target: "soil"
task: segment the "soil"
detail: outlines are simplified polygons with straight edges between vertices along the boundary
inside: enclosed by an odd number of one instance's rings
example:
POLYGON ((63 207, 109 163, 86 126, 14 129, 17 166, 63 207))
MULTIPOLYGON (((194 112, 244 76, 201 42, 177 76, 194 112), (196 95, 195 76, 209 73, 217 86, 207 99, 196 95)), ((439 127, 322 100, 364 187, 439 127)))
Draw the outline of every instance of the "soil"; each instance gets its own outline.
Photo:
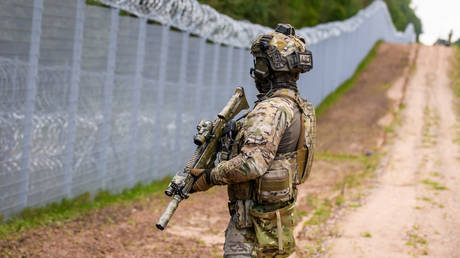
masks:
POLYGON ((460 257, 458 246, 460 242, 460 221, 457 216, 460 212, 460 198, 459 149, 454 143, 457 120, 454 108, 453 96, 448 75, 454 48, 420 46, 416 65, 416 71, 410 78, 404 103, 406 108, 402 111, 402 123, 392 145, 388 147, 389 159, 378 181, 378 186, 368 198, 364 205, 347 215, 341 222, 340 236, 330 242, 331 251, 326 255, 332 257, 409 257, 416 256, 439 257, 460 257))
MULTIPOLYGON (((404 84, 414 46, 384 43, 379 46, 376 58, 359 77, 355 87, 346 94, 319 118, 318 125, 319 143, 316 158, 311 176, 306 183, 300 186, 297 206, 299 223, 296 228, 297 250, 295 256, 302 257, 324 253, 324 243, 331 243, 330 239, 336 236, 335 225, 348 204, 352 205, 362 199, 362 189, 368 189, 375 180, 371 177, 363 177, 357 186, 348 185, 344 180, 351 175, 358 175, 367 170, 369 165, 361 161, 366 155, 376 157, 380 155, 385 137, 385 130, 392 122, 394 113, 403 95, 404 84), (326 217, 310 224, 312 218, 317 218, 318 204, 324 204, 328 208, 326 217), (347 159, 336 158, 353 154, 359 158, 347 159), (345 200, 347 205, 337 202, 339 197, 345 200)), ((154 225, 168 203, 169 199, 161 193, 152 195, 134 202, 120 204, 86 213, 74 220, 37 228, 9 236, 5 239, 0 239, 0 255, 16 257, 20 256, 35 257, 211 257, 222 256, 222 248, 224 241, 224 231, 228 222, 226 187, 215 187, 208 192, 195 194, 181 204, 165 231, 158 231, 154 225)), ((433 199, 444 204, 447 221, 451 221, 455 213, 447 212, 449 205, 455 206, 454 199, 450 194, 455 187, 456 180, 448 181, 455 175, 441 173, 445 163, 436 163, 437 156, 433 159, 427 157, 426 165, 440 166, 437 171, 442 175, 435 179, 447 187, 448 191, 434 191, 428 189, 418 181, 431 177, 421 176, 419 180, 409 182, 418 186, 417 191, 427 191, 433 199)), ((410 210, 421 214, 433 211, 428 205, 416 199, 410 210), (414 210, 414 204, 426 206, 425 210, 414 210)), ((405 161, 394 155, 391 159, 395 165, 414 166, 415 162, 405 161)), ((449 113, 446 107, 436 106, 437 114, 449 113)), ((330 245, 337 248, 341 247, 340 241, 347 238, 338 238, 330 245)), ((351 250, 333 249, 331 253, 343 254, 351 250)), ((431 154, 427 151, 426 155, 437 155, 441 149, 436 147, 431 154)), ((412 86, 407 89, 418 98, 417 91, 412 86)), ((444 124, 440 118, 440 133, 448 124, 444 124)), ((380 203, 376 210, 389 206, 385 203, 380 203)), ((343 236, 352 235, 346 226, 343 236)), ((437 104, 438 98, 434 94, 430 100, 437 104)), ((399 180, 399 174, 386 180, 399 180)), ((369 221, 365 224, 374 223, 378 226, 380 222, 369 221)), ((406 111, 415 109, 408 104, 406 111)), ((435 229, 445 234, 440 226, 435 229)), ((438 137, 438 143, 442 142, 444 137, 438 137)), ((378 234, 373 230, 369 229, 373 236, 378 234)), ((417 225, 423 225, 422 221, 416 221, 417 225)), ((448 57, 445 50, 442 57, 448 57)), ((413 116, 424 121, 423 117, 413 116)), ((407 159, 416 158, 414 154, 407 159)), ((445 61, 439 61, 439 67, 445 61)), ((423 78, 417 82, 423 84, 423 78)), ((424 64, 427 68, 432 64, 424 64)), ((374 219, 375 213, 369 218, 374 219)), ((435 56, 437 51, 429 56, 435 56)), ((345 221, 355 221, 351 218, 345 221)), ((415 85, 414 79, 410 84, 415 85)), ((347 247, 347 240, 343 240, 347 247)), ((406 169, 402 167, 397 171, 406 169)))

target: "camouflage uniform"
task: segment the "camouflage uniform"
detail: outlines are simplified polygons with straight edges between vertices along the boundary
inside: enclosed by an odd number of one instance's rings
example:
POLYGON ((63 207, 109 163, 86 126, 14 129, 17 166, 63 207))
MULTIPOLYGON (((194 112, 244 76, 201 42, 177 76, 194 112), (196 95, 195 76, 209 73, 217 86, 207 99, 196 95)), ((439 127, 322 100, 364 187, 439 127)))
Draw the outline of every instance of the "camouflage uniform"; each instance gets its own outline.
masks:
POLYGON ((237 143, 232 151, 234 155, 232 159, 219 163, 211 172, 213 182, 220 184, 228 184, 229 206, 232 217, 226 232, 226 240, 224 248, 226 258, 237 254, 243 257, 251 256, 254 252, 258 256, 273 256, 280 257, 287 256, 295 250, 295 244, 293 235, 294 217, 294 202, 297 191, 295 186, 299 183, 296 151, 300 133, 302 112, 309 116, 307 123, 305 136, 309 145, 312 141, 311 133, 314 114, 312 105, 301 99, 296 91, 288 89, 280 89, 273 92, 257 103, 253 110, 246 117, 236 138, 237 143), (281 221, 283 231, 281 235, 282 251, 279 247, 277 227, 277 215, 281 221))
POLYGON ((261 94, 253 110, 249 112, 244 121, 237 126, 239 130, 231 146, 230 155, 225 154, 225 159, 210 171, 201 173, 195 187, 201 191, 209 189, 213 184, 228 185, 229 207, 231 217, 226 233, 226 239, 224 247, 224 257, 286 257, 296 250, 293 232, 294 224, 294 208, 297 192, 297 186, 307 178, 311 167, 315 138, 315 120, 314 107, 298 94, 296 82, 300 74, 309 71, 312 67, 311 52, 306 49, 304 39, 296 35, 291 25, 279 25, 275 32, 259 36, 251 47, 251 53, 254 57, 254 68, 250 70, 254 76, 256 87, 261 94))

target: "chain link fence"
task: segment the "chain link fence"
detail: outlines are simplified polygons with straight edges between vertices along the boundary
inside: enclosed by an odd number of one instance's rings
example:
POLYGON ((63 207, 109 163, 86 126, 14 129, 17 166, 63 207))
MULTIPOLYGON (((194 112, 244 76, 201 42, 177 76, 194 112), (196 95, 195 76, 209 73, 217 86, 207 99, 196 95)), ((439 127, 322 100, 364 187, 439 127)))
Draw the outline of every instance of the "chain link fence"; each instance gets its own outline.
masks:
MULTIPOLYGON (((133 12, 140 17, 120 15, 120 8, 131 11, 136 1, 112 1, 101 1, 113 6, 109 8, 86 5, 84 0, 2 0, 0 4, 0 213, 7 217, 27 207, 38 206, 65 198, 71 198, 84 192, 95 192, 102 189, 118 192, 139 182, 146 183, 174 173, 183 166, 194 148, 192 138, 197 122, 202 119, 213 119, 237 86, 244 86, 249 101, 254 101, 256 92, 249 74, 252 59, 245 44, 257 34, 253 30, 242 39, 228 40, 234 31, 227 35, 202 34, 197 24, 192 28, 176 25, 184 31, 172 29, 179 19, 164 19, 152 12, 133 12)), ((407 43, 414 41, 415 35, 411 25, 404 33, 396 32, 384 2, 377 1, 366 9, 347 21, 322 25, 297 31, 307 39, 308 47, 314 54, 314 70, 300 78, 299 86, 302 95, 317 105, 349 77, 377 40, 381 39, 392 42, 407 43)), ((256 31, 264 32, 269 29, 255 24, 256 31)), ((232 28, 249 30, 250 24, 232 28)), ((233 22, 228 17, 219 21, 233 22)))

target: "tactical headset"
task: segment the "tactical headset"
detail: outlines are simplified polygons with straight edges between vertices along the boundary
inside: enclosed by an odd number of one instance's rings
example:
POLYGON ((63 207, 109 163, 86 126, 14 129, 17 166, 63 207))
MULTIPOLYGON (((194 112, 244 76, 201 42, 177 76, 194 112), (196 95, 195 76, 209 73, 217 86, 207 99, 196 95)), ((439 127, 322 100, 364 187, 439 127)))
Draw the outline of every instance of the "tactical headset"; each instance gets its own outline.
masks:
MULTIPOLYGON (((281 72, 304 73, 310 71, 313 67, 312 52, 307 50, 303 52, 295 51, 286 57, 282 56, 277 47, 269 44, 273 37, 274 36, 269 34, 261 37, 259 41, 251 47, 251 52, 254 57, 254 68, 251 68, 250 73, 252 77, 256 77, 259 79, 265 79, 269 76, 271 72, 281 72)), ((275 31, 288 36, 292 36, 296 37, 305 43, 304 39, 295 35, 295 30, 291 25, 279 24, 275 31)))

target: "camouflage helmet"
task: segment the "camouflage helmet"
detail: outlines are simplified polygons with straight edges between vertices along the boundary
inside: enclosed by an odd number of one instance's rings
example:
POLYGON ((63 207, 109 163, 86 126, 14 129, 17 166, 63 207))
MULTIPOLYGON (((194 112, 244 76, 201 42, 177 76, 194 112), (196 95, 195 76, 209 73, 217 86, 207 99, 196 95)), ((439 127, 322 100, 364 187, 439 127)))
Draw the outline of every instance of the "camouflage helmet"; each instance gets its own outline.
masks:
POLYGON ((312 68, 312 53, 306 49, 305 40, 301 37, 295 34, 294 28, 288 24, 278 24, 278 25, 274 32, 259 36, 251 45, 251 53, 254 57, 254 68, 251 69, 251 75, 253 74, 256 78, 261 79, 267 78, 272 72, 286 72, 295 74, 309 72, 312 68))

